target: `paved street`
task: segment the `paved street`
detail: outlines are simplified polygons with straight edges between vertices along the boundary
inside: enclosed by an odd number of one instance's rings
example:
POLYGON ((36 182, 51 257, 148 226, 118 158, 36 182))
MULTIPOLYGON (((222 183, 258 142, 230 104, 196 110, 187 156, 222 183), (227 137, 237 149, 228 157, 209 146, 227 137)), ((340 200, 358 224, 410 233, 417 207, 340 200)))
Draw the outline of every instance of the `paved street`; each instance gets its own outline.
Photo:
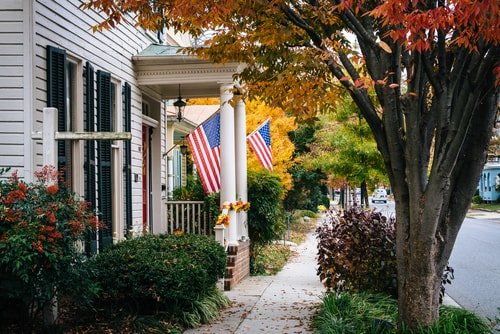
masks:
POLYGON ((450 286, 446 286, 446 292, 462 306, 484 316, 492 318, 497 314, 497 307, 500 307, 500 215, 478 211, 470 211, 463 225, 458 237, 449 263, 455 270, 455 278, 450 286))
POLYGON ((371 201, 371 197, 369 197, 370 204, 369 202, 370 209, 371 208, 373 208, 380 212, 387 217, 395 217, 395 202, 390 200, 386 203, 372 203, 371 201))

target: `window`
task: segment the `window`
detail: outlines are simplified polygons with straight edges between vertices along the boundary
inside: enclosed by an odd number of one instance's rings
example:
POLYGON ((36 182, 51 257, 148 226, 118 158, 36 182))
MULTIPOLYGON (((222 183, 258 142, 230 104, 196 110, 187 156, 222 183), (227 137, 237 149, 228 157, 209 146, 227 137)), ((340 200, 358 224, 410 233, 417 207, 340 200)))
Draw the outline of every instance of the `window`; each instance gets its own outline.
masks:
MULTIPOLYGON (((82 119, 78 116, 82 113, 79 108, 81 104, 82 86, 80 71, 80 64, 79 60, 68 56, 65 50, 47 46, 47 106, 57 108, 58 110, 58 131, 78 131, 83 124, 82 119)), ((57 146, 57 153, 58 169, 64 173, 64 179, 69 188, 77 192, 81 191, 77 176, 74 172, 75 166, 75 160, 78 160, 78 156, 81 145, 77 142, 67 141, 58 141, 57 146)))
POLYGON ((148 102, 143 101, 142 104, 142 114, 146 116, 151 117, 150 106, 148 102))

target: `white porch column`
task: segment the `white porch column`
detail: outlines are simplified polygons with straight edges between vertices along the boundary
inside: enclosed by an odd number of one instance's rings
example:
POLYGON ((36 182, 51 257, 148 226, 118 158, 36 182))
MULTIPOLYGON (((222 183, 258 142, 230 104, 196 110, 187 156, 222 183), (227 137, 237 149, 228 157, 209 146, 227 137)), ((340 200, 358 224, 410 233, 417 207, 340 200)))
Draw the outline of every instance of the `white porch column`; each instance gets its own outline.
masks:
MULTIPOLYGON (((235 149, 234 110, 230 103, 233 96, 233 84, 222 84, 220 87, 220 141, 221 185, 220 196, 221 204, 225 202, 234 202, 236 199, 236 179, 235 156, 235 149)), ((230 221, 228 231, 228 246, 238 245, 238 222, 236 212, 230 209, 229 214, 230 221)))
MULTIPOLYGON (((246 138, 246 113, 245 104, 240 95, 237 98, 235 110, 235 136, 236 168, 236 195, 237 199, 246 202, 248 201, 247 190, 247 161, 246 138)), ((247 212, 242 211, 238 213, 238 239, 241 240, 248 238, 247 212)))

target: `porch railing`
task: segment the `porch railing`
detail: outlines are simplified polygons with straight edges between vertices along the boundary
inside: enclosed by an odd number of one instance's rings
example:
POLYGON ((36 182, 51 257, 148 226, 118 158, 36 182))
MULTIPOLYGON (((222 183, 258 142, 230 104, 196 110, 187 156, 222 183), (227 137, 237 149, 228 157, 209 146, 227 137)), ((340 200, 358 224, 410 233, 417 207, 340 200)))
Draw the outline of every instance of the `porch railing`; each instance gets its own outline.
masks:
POLYGON ((204 203, 203 201, 169 201, 165 202, 166 207, 167 233, 173 234, 175 230, 181 230, 187 234, 194 234, 213 235, 214 233, 213 229, 211 226, 212 217, 203 209, 204 203))

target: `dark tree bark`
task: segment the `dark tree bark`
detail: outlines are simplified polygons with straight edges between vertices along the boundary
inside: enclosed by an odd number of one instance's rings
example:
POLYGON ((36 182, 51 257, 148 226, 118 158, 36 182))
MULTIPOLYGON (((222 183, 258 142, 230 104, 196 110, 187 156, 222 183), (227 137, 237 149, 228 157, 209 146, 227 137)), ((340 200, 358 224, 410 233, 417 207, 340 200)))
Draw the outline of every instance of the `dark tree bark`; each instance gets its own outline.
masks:
POLYGON ((361 183, 360 187, 361 195, 361 206, 365 208, 368 208, 369 206, 368 194, 366 180, 363 180, 361 183))

